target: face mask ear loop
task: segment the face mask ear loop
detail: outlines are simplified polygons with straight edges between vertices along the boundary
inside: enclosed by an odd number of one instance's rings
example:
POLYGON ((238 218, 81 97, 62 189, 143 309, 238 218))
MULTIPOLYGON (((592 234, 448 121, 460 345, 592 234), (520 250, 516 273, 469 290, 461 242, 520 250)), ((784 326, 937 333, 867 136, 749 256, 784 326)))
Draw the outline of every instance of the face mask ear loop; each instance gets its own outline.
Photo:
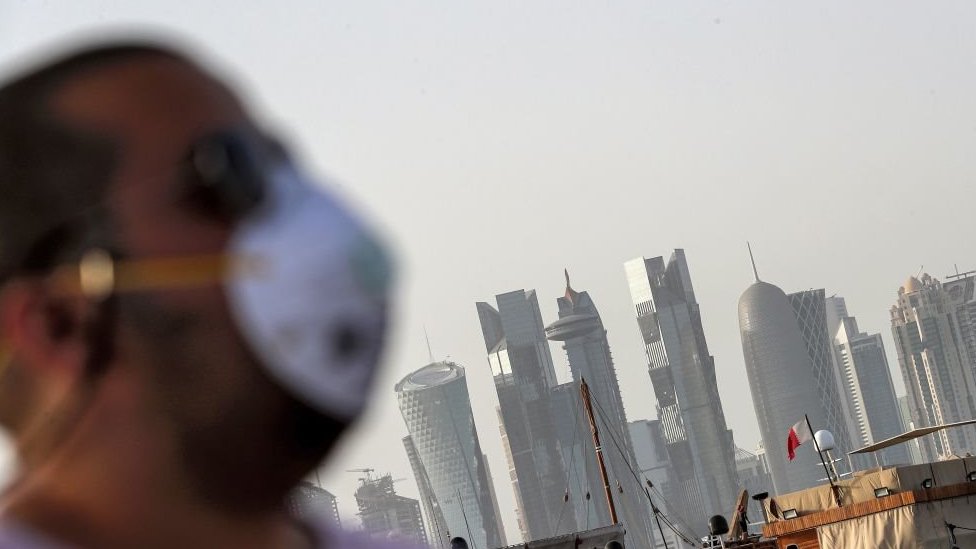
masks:
POLYGON ((84 324, 84 336, 89 350, 86 357, 84 370, 88 380, 94 380, 106 371, 114 353, 118 313, 118 298, 115 290, 116 282, 116 263, 107 251, 100 249, 92 249, 83 256, 78 266, 79 283, 82 296, 91 302, 92 312, 84 324))

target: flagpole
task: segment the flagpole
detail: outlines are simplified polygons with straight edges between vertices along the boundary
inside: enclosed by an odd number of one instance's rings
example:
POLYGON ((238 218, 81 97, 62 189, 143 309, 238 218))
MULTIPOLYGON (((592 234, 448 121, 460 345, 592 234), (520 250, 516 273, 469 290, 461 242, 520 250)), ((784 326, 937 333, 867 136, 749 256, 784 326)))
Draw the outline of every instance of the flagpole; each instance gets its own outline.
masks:
POLYGON ((831 491, 838 506, 842 506, 833 478, 826 462, 823 457, 823 453, 820 448, 811 424, 807 414, 804 414, 804 417, 819 457, 822 464, 831 487, 831 491))

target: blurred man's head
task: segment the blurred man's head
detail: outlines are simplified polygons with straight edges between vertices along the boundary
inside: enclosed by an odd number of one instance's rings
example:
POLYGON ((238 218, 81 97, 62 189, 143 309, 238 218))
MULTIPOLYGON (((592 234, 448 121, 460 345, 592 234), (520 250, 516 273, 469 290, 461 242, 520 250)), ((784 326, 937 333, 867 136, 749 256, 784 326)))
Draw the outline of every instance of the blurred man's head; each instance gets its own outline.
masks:
MULTIPOLYGON (((39 441, 48 450, 70 435, 74 419, 95 401, 134 402, 148 423, 173 441, 172 459, 201 498, 234 510, 262 509, 275 502, 322 459, 353 415, 332 413, 267 373, 267 354, 248 343, 222 278, 180 274, 181 284, 161 283, 97 298, 61 290, 54 275, 67 266, 76 266, 94 250, 107 252, 119 263, 142 264, 164 258, 223 257, 248 211, 258 207, 263 194, 247 177, 203 181, 210 166, 194 164, 201 149, 220 148, 219 164, 240 153, 251 165, 264 166, 283 161, 283 150, 261 131, 229 88, 183 55, 152 46, 122 45, 88 50, 46 66, 0 88, 0 295, 0 338, 4 343, 4 369, 0 376, 0 419, 24 448, 39 441)), ((343 350, 358 340, 344 332, 331 336, 343 350)), ((158 272, 139 275, 151 280, 158 272)))

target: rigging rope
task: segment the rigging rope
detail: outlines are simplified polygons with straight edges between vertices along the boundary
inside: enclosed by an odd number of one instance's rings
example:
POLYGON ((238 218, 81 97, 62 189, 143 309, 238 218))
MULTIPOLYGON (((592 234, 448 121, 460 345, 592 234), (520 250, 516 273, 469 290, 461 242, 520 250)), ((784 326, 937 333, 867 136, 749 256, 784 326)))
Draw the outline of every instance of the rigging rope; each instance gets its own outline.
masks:
MULTIPOLYGON (((643 487, 638 474, 630 463, 629 458, 622 448, 615 435, 613 426, 610 423, 605 412, 599 402, 595 398, 590 400, 596 404, 598 414, 607 431, 610 435, 611 440, 627 466, 636 481, 643 492, 643 487)), ((658 509, 657 515, 663 518, 666 525, 685 542, 692 546, 698 546, 693 535, 688 535, 678 530, 667 515, 658 509)), ((691 532, 695 531, 683 519, 680 515, 675 515, 680 523, 691 532)), ((662 500, 667 501, 651 482, 650 484, 651 489, 657 493, 662 500)), ((652 511, 656 508, 650 500, 652 511)), ((644 476, 645 481, 649 480, 644 476)))
MULTIPOLYGON (((580 416, 579 399, 575 398, 573 400, 575 407, 576 416, 573 429, 574 435, 573 441, 570 450, 572 455, 567 473, 566 486, 566 494, 556 525, 554 532, 558 534, 560 525, 569 501, 569 486, 574 463, 577 452, 575 450, 579 432, 579 422, 580 416)), ((577 485, 581 488, 579 476, 577 474, 577 485)), ((587 503, 587 519, 589 518, 588 507, 587 503)))

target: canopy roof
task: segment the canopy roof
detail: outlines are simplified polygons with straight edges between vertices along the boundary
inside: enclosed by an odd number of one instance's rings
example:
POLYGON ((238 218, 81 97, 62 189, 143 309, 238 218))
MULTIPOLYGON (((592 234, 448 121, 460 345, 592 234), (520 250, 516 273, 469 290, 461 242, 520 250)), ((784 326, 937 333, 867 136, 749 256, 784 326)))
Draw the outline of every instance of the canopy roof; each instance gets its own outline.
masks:
POLYGON ((943 429, 973 424, 976 424, 976 419, 966 421, 956 422, 935 426, 918 428, 884 440, 875 443, 850 452, 848 454, 854 454, 869 453, 884 449, 910 440, 924 436, 943 429))

